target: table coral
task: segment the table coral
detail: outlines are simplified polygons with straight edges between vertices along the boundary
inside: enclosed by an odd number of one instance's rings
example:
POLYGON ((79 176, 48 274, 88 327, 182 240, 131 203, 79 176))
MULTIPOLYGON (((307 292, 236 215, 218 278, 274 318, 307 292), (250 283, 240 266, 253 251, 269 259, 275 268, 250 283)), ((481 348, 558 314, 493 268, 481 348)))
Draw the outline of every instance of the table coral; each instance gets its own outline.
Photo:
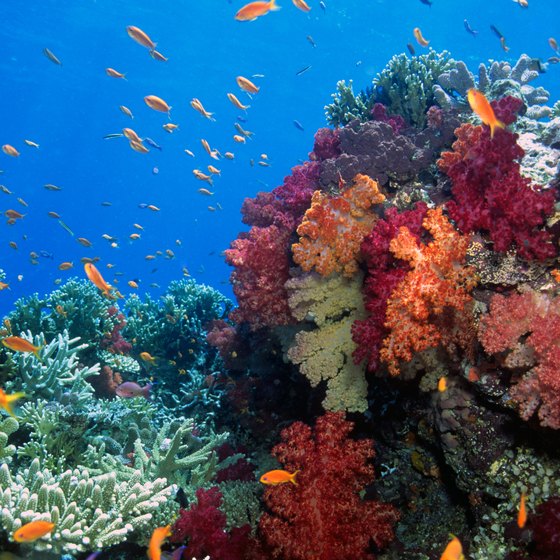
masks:
MULTIPOLYGON (((488 233, 496 251, 504 252, 514 245, 523 258, 542 260, 556 255, 556 250, 551 242, 551 234, 544 229, 546 218, 553 213, 555 194, 552 190, 544 191, 521 175, 519 162, 524 152, 517 144, 517 136, 507 130, 499 130, 492 139, 488 127, 463 124, 456 130, 457 140, 453 145, 453 152, 444 152, 438 163, 439 168, 451 178, 453 199, 446 205, 451 217, 462 232, 484 231, 488 233)), ((512 103, 493 103, 497 117, 512 121, 512 103)))
POLYGON ((306 272, 314 269, 324 277, 336 272, 340 272, 348 278, 358 271, 358 257, 360 245, 364 237, 370 230, 377 217, 375 213, 368 211, 372 206, 384 202, 385 196, 380 192, 378 184, 366 175, 357 174, 351 186, 347 188, 338 196, 330 197, 320 191, 315 191, 312 198, 311 205, 297 231, 300 238, 299 242, 292 245, 293 260, 306 272))
POLYGON ((522 368, 525 372, 522 377, 517 379, 510 391, 510 396, 518 404, 520 416, 525 420, 529 420, 537 410, 541 425, 555 429, 560 429, 560 375, 558 371, 560 355, 560 299, 556 297, 552 299, 546 295, 530 291, 520 294, 513 294, 508 297, 498 294, 494 295, 491 301, 489 313, 480 320, 479 337, 486 351, 491 354, 508 353, 500 359, 505 367, 513 369, 522 368))
POLYGON ((281 442, 274 447, 272 452, 285 469, 291 472, 298 470, 298 485, 287 484, 266 487, 264 498, 268 511, 262 515, 259 525, 260 533, 271 552, 271 557, 286 560, 353 560, 374 560, 374 555, 368 552, 371 540, 378 549, 386 546, 393 538, 393 526, 400 516, 392 505, 362 499, 361 494, 367 485, 373 481, 374 471, 369 462, 374 456, 373 442, 367 439, 353 440, 349 436, 354 424, 346 420, 343 413, 330 412, 318 418, 314 428, 297 421, 281 432, 281 442))
MULTIPOLYGON (((465 261, 469 238, 458 233, 442 212, 441 208, 427 210, 423 226, 434 239, 426 244, 420 243, 406 226, 401 227, 398 234, 390 243, 390 249, 394 256, 409 263, 411 269, 395 289, 388 300, 385 325, 391 332, 384 340, 380 355, 392 375, 399 374, 399 361, 410 361, 416 353, 439 345, 445 337, 452 332, 453 318, 446 317, 452 309, 459 315, 465 312, 465 308, 471 300, 470 292, 477 283, 473 268, 465 265, 465 261), (445 321, 445 325, 438 324, 438 320, 445 321)), ((460 341, 463 333, 457 332, 457 336, 460 341)))

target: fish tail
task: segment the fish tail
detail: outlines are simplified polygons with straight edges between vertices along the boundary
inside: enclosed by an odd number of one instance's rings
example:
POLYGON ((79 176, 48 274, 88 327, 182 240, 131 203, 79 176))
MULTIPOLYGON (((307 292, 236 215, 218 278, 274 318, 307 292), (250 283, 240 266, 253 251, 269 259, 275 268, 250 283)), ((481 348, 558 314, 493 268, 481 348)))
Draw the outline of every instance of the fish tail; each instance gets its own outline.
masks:
POLYGON ((153 384, 152 383, 148 383, 142 390, 142 394, 147 400, 151 400, 151 390, 153 386, 153 384))
POLYGON ((296 475, 301 471, 297 470, 290 476, 290 482, 297 486, 298 485, 295 478, 296 476, 296 475))
POLYGON ((495 121, 490 124, 491 134, 491 139, 493 139, 496 127, 497 128, 505 129, 506 125, 501 121, 497 119, 495 121))
POLYGON ((276 0, 270 0, 269 5, 269 9, 272 11, 277 11, 281 9, 276 3, 276 0))
POLYGON ((43 347, 41 346, 37 348, 33 353, 36 357, 37 359, 41 361, 40 352, 41 351, 43 347))

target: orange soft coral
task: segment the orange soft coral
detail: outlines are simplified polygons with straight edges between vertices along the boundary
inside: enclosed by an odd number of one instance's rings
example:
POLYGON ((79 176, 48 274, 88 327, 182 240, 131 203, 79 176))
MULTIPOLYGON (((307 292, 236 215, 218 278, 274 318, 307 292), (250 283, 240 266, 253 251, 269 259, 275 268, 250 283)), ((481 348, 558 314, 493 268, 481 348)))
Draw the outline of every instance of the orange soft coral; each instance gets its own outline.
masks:
MULTIPOLYGON (((470 292, 477 282, 474 269, 465 265, 466 252, 469 242, 469 238, 458 233, 439 208, 428 210, 422 226, 431 234, 433 239, 426 244, 419 244, 406 227, 401 227, 397 236, 390 242, 390 249, 394 256, 408 262, 411 268, 404 279, 393 292, 388 301, 385 326, 390 330, 390 334, 384 341, 380 355, 382 361, 386 363, 392 376, 399 374, 399 361, 410 361, 415 353, 437 346, 444 341, 445 332, 454 331, 455 322, 448 312, 455 310, 460 316, 471 299, 470 292)), ((461 335, 457 333, 459 340, 461 335)))
POLYGON ((297 231, 301 241, 292 245, 293 259, 307 273, 314 268, 321 276, 327 276, 334 272, 340 272, 347 277, 353 276, 358 269, 357 259, 362 239, 368 234, 377 218, 373 212, 367 212, 371 207, 384 201, 385 197, 379 190, 379 184, 366 175, 359 174, 354 178, 353 185, 336 197, 330 197, 320 191, 315 191, 312 198, 312 203, 297 231))

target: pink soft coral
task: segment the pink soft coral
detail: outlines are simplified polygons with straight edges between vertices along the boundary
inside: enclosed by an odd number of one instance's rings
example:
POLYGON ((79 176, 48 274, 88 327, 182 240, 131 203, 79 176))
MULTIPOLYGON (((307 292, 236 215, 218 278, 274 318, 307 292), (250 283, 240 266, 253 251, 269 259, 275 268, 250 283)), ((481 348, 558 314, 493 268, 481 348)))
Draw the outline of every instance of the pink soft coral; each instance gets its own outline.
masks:
POLYGON ((530 291, 522 294, 513 294, 508 297, 497 294, 491 299, 490 312, 480 320, 479 337, 486 351, 491 354, 508 353, 499 357, 505 367, 522 367, 527 371, 510 390, 511 397, 519 405, 519 415, 527 421, 537 410, 541 425, 555 429, 560 429, 560 374, 558 367, 560 360, 560 297, 551 299, 543 294, 530 291))
MULTIPOLYGON (((503 252, 514 246, 523 258, 543 260, 556 254, 550 234, 544 227, 546 219, 554 210, 555 192, 543 191, 529 179, 521 175, 519 162, 525 153, 517 143, 517 135, 507 130, 498 130, 492 139, 488 127, 463 124, 455 132, 458 140, 453 144, 453 152, 445 152, 438 162, 439 168, 451 178, 453 199, 446 205, 451 217, 462 232, 482 231, 488 233, 496 251, 503 252)), ((510 124, 515 119, 515 111, 519 104, 507 98, 494 104, 497 116, 510 124)))
POLYGON ((369 462, 374 456, 372 440, 353 440, 349 436, 354 424, 345 420, 343 413, 329 412, 318 419, 314 429, 301 422, 296 422, 281 432, 282 442, 273 448, 273 454, 288 471, 300 471, 297 476, 298 485, 286 484, 266 488, 264 498, 269 512, 262 514, 259 526, 260 533, 271 552, 270 558, 292 560, 373 560, 374 556, 368 552, 370 541, 380 548, 390 543, 393 538, 393 526, 399 517, 396 509, 389 505, 362 499, 359 495, 373 479, 374 471, 369 462))

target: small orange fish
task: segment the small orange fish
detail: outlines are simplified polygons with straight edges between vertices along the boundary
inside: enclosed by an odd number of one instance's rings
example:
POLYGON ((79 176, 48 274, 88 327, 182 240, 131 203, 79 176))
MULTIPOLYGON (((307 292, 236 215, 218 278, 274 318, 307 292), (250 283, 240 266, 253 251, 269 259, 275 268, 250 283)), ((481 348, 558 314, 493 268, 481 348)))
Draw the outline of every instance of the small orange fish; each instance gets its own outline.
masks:
POLYGON ((255 1, 245 5, 236 13, 235 18, 238 21, 252 21, 266 14, 271 11, 276 11, 281 8, 276 4, 276 0, 271 0, 269 1, 255 1))
POLYGON ((413 34, 417 42, 420 46, 427 47, 430 41, 425 39, 423 36, 421 31, 419 27, 415 27, 413 31, 413 34))
POLYGON ((143 226, 139 225, 141 224, 135 223, 134 222, 133 227, 139 230, 144 230, 143 226))
POLYGON ((45 183, 44 188, 51 191, 61 191, 62 189, 62 188, 52 184, 46 184, 45 183))
POLYGON ((243 136, 239 135, 235 135, 234 134, 233 139, 236 143, 246 143, 246 138, 243 136))
POLYGON ((15 250, 18 250, 18 247, 16 242, 14 241, 10 241, 9 244, 10 247, 15 250))
POLYGON ((167 113, 169 114, 172 107, 167 104, 164 100, 157 96, 153 95, 149 95, 144 98, 145 103, 151 108, 156 111, 167 113))
POLYGON ((138 285, 135 281, 131 280, 129 282, 128 280, 128 285, 133 289, 138 289, 138 285))
POLYGON ((471 367, 468 372, 467 379, 471 382, 477 382, 481 379, 480 378, 477 368, 473 367, 471 367))
POLYGON ((145 256, 145 260, 152 261, 150 260, 155 260, 156 258, 156 256, 151 254, 149 254, 145 256))
POLYGON ((202 188, 198 189, 198 191, 199 193, 207 196, 212 196, 214 193, 205 188, 202 188))
POLYGON ((509 52, 510 48, 507 46, 505 37, 501 36, 503 37, 500 37, 500 43, 502 48, 505 52, 509 52))
POLYGON ((245 92, 254 94, 259 93, 260 87, 256 86, 253 82, 246 78, 242 76, 237 76, 236 81, 239 87, 245 92))
POLYGON ((64 317, 67 317, 67 313, 62 306, 60 304, 55 307, 55 311, 60 315, 64 317))
POLYGON ((260 478, 260 482, 267 485, 276 485, 285 483, 290 482, 297 486, 295 478, 299 471, 297 469, 294 473, 290 473, 284 470, 273 470, 263 474, 260 478))
POLYGON ((123 135, 130 141, 133 141, 141 144, 143 142, 142 140, 134 130, 130 128, 123 128, 122 131, 123 135))
POLYGON ((104 279, 96 267, 91 263, 85 263, 84 268, 85 272, 90 281, 99 289, 102 291, 102 295, 110 299, 114 299, 110 292, 112 288, 104 279))
POLYGON ((49 211, 48 214, 49 217, 57 219, 59 219, 62 217, 59 214, 53 211, 49 211))
POLYGON ((134 234, 130 234, 129 237, 132 240, 136 240, 140 239, 141 235, 137 233, 132 233, 134 234))
POLYGON ((39 149, 39 144, 33 141, 26 139, 24 139, 25 144, 26 144, 31 147, 33 147, 39 149))
POLYGON ((172 133, 175 130, 179 128, 179 125, 171 123, 167 123, 163 125, 163 127, 168 133, 172 133))
POLYGON ((149 560, 161 560, 161 547, 163 543, 171 534, 171 526, 167 524, 167 526, 155 528, 153 532, 148 546, 148 556, 149 560))
POLYGON ((520 529, 524 528, 527 520, 526 499, 525 493, 521 492, 520 501, 517 519, 517 524, 520 529))
POLYGON ((129 36, 135 41, 139 44, 150 49, 150 50, 154 50, 157 44, 153 42, 149 36, 145 32, 139 28, 135 26, 127 26, 126 30, 129 36))
POLYGON ((14 219, 21 219, 25 216, 23 215, 17 211, 12 209, 9 209, 4 212, 4 214, 7 218, 14 219))
POLYGON ((441 377, 438 382, 438 391, 441 392, 445 392, 447 389, 447 381, 446 377, 441 377))
POLYGON ((90 241, 86 238, 81 237, 77 238, 77 240, 82 246, 87 247, 91 247, 92 245, 91 241, 90 241))
POLYGON ((139 153, 148 153, 149 149, 140 142, 132 141, 133 140, 129 141, 129 145, 133 150, 138 152, 139 153))
POLYGON ((198 112, 204 117, 210 120, 215 121, 215 118, 213 118, 213 113, 206 110, 198 98, 193 98, 190 103, 192 108, 196 110, 198 112))
POLYGON ((521 8, 527 8, 529 7, 528 0, 513 0, 514 2, 519 4, 521 8))
POLYGON ((548 43, 551 48, 557 53, 559 52, 559 47, 557 42, 555 38, 551 37, 548 39, 548 43))
POLYGON ((9 289, 9 284, 4 282, 1 282, 0 280, 0 291, 2 291, 6 289, 9 289))
POLYGON ((13 533, 13 540, 20 543, 27 543, 32 542, 42 537, 54 530, 55 524, 47 521, 37 520, 38 521, 33 521, 24 525, 13 533))
POLYGON ((39 353, 42 347, 33 345, 32 343, 18 336, 10 336, 2 339, 2 344, 6 347, 16 352, 27 353, 33 353, 39 359, 39 353))
POLYGON ((473 88, 470 88, 467 93, 468 101, 471 108, 477 115, 481 119, 483 123, 490 127, 491 135, 492 139, 496 128, 505 128, 505 124, 497 119, 489 102, 483 93, 473 88))
POLYGON ((217 175, 221 175, 221 171, 215 167, 211 165, 208 165, 207 168, 210 173, 217 175))
POLYGON ((59 270, 65 271, 73 268, 73 262, 62 262, 58 267, 59 270))
POLYGON ((309 12, 311 9, 309 5, 303 0, 292 0, 294 5, 299 9, 305 12, 309 12))
POLYGON ((147 352, 141 352, 139 355, 142 360, 148 362, 152 364, 155 364, 156 360, 156 358, 152 356, 147 352))
POLYGON ((7 155, 13 157, 19 157, 20 153, 19 152, 16 148, 11 145, 7 144, 6 144, 2 146, 2 151, 7 155))
POLYGON ((232 93, 227 93, 227 96, 231 103, 237 108, 241 110, 246 110, 250 108, 250 105, 243 105, 239 99, 232 93))
POLYGON ((0 388, 0 407, 4 409, 10 416, 15 417, 15 413, 14 412, 12 406, 16 401, 25 396, 24 392, 19 392, 9 395, 5 393, 3 389, 0 388))
POLYGON ((159 212, 160 210, 160 208, 154 205, 151 204, 146 207, 152 211, 159 212))
POLYGON ((210 184, 211 185, 213 185, 213 180, 211 176, 204 173, 197 169, 193 169, 193 173, 198 180, 204 181, 210 184))
POLYGON ((232 160, 236 157, 235 156, 232 152, 226 152, 225 151, 224 156, 227 159, 232 160))
POLYGON ((452 539, 447 546, 444 551, 440 559, 441 560, 464 560, 464 557, 461 543, 457 537, 452 535, 452 539))
POLYGON ((116 70, 112 68, 108 67, 105 71, 106 73, 109 77, 125 79, 126 80, 125 74, 121 73, 116 70))

